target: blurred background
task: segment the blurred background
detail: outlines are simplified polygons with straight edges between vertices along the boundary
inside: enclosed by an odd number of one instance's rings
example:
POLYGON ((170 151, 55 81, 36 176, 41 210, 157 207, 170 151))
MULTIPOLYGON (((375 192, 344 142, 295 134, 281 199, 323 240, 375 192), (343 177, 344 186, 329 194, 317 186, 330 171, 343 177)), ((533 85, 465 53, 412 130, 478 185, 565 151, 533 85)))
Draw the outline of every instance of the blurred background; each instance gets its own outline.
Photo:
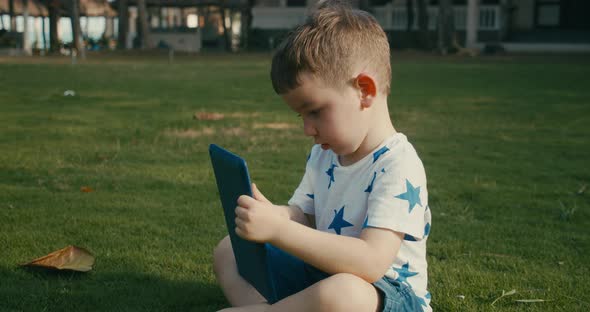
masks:
MULTIPOLYGON (((0 0, 0 55, 62 53, 85 50, 172 49, 179 52, 220 51, 268 51, 273 49, 288 31, 304 21, 307 10, 317 4, 316 0, 87 0, 0 0)), ((590 1, 580 0, 352 0, 353 6, 371 12, 389 35, 393 48, 436 50, 443 54, 456 52, 473 53, 469 49, 488 53, 533 51, 550 52, 590 51, 590 1)))

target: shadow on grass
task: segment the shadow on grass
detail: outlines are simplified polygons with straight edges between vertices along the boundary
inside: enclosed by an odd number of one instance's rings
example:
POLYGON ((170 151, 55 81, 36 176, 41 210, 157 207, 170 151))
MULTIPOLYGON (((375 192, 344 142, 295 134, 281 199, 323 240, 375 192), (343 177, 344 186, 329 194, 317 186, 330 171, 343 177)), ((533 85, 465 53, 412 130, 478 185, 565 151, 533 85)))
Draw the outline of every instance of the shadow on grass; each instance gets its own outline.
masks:
POLYGON ((1 310, 6 311, 146 311, 215 311, 225 306, 226 302, 219 287, 213 284, 199 281, 197 277, 192 280, 169 280, 153 275, 136 272, 114 273, 102 273, 94 271, 87 273, 81 273, 69 271, 57 271, 16 267, 12 268, 0 267, 0 294, 1 310))

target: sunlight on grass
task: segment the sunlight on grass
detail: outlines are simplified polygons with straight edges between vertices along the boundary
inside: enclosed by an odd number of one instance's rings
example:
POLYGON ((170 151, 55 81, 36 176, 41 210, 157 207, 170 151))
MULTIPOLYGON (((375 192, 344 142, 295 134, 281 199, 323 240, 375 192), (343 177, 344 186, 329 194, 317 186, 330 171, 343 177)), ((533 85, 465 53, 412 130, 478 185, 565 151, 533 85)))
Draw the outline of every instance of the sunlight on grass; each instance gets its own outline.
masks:
MULTIPOLYGON (((301 180, 312 139, 304 136, 301 121, 273 92, 268 76, 269 56, 236 55, 232 56, 181 57, 171 66, 162 55, 129 58, 115 57, 73 66, 62 59, 41 59, 41 65, 26 60, 16 65, 0 57, 0 125, 0 245, 5 247, 0 258, 0 309, 15 310, 123 310, 176 310, 215 311, 227 305, 211 271, 212 249, 227 234, 207 151, 210 142, 221 145, 246 157, 252 178, 267 197, 284 205, 301 180), (71 244, 86 247, 96 255, 95 269, 84 275, 63 275, 23 271, 16 264, 71 244), (75 90, 76 96, 63 97, 64 90, 75 90)), ((389 103, 395 128, 408 136, 426 165, 433 225, 428 248, 429 284, 434 311, 584 311, 589 309, 590 270, 586 263, 590 253, 590 195, 589 144, 590 89, 586 86, 588 58, 514 56, 467 59, 427 57, 398 59, 394 54, 394 78, 389 103)))

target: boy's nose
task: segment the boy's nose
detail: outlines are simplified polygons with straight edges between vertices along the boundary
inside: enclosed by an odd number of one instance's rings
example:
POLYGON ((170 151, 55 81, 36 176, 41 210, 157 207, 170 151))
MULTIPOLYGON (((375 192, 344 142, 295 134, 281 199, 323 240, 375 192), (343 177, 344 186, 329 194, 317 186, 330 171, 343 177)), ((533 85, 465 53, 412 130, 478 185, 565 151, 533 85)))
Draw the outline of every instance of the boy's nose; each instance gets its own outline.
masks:
POLYGON ((307 121, 304 118, 304 134, 307 136, 314 136, 318 133, 317 132, 315 128, 311 122, 307 121))

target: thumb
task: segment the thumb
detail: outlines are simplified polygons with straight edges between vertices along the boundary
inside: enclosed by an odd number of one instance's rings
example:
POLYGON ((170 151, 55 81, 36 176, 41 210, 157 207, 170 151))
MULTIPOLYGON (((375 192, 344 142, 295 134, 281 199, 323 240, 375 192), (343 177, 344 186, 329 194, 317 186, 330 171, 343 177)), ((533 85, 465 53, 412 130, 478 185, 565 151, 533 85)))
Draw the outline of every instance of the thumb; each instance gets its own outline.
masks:
POLYGON ((257 187, 256 184, 252 183, 252 193, 254 198, 259 201, 270 203, 270 202, 260 191, 257 187))

